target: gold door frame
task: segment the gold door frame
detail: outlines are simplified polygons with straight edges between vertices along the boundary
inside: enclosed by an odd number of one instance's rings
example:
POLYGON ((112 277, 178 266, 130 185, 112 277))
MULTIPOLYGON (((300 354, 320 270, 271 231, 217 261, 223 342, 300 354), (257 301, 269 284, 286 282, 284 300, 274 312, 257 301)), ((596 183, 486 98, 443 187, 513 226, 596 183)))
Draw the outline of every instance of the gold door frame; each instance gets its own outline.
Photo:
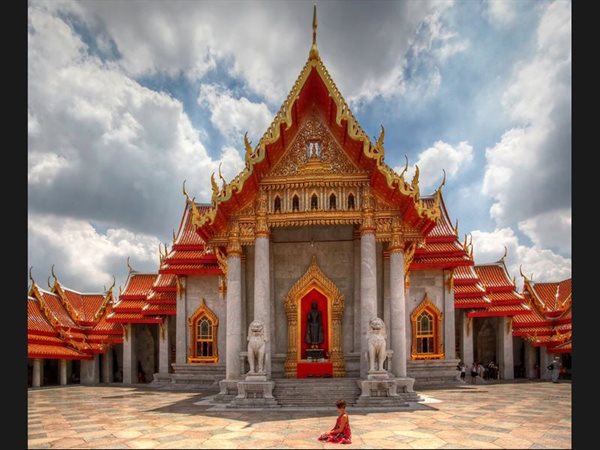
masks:
POLYGON ((309 292, 314 289, 320 292, 327 298, 328 320, 328 333, 330 348, 330 358, 333 365, 333 377, 345 377, 345 363, 342 350, 341 321, 345 305, 343 296, 335 284, 322 272, 317 263, 316 256, 313 256, 311 264, 305 273, 292 287, 286 296, 284 302, 288 325, 288 350, 284 366, 285 378, 297 378, 297 364, 301 356, 299 351, 301 339, 300 333, 301 327, 299 326, 301 299, 309 292))

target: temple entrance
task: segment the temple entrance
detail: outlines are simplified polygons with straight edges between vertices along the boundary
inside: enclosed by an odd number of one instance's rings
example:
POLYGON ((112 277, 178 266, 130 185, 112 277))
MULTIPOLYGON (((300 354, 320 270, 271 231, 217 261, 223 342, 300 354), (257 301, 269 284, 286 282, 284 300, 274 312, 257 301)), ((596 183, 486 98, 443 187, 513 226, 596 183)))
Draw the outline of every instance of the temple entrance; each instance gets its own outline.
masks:
POLYGON ((497 362, 496 355, 496 348, 497 344, 496 331, 494 327, 490 322, 489 318, 485 318, 481 323, 477 333, 475 335, 476 339, 475 350, 475 360, 480 362, 482 364, 487 364, 491 361, 497 362))
POLYGON ((344 308, 344 297, 332 281, 326 277, 317 264, 316 257, 313 257, 311 264, 305 274, 292 286, 285 299, 285 308, 288 324, 288 349, 284 367, 285 377, 290 378, 321 377, 345 377, 345 364, 342 350, 341 327, 341 320, 344 308))
POLYGON ((297 378, 318 377, 333 377, 333 366, 330 360, 330 355, 329 348, 331 327, 330 322, 329 302, 326 296, 314 287, 307 294, 303 296, 300 302, 300 359, 297 366, 297 378))

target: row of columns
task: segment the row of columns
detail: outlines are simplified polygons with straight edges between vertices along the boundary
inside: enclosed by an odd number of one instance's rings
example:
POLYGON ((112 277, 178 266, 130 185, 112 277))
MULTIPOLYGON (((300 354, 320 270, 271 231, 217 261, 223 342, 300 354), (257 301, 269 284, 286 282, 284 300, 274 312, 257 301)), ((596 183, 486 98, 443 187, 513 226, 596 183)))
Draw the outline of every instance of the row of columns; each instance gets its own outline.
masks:
MULTIPOLYGON (((81 384, 95 384, 99 383, 101 378, 103 383, 109 383, 113 382, 113 361, 111 349, 109 347, 103 355, 95 354, 93 360, 80 360, 80 380, 81 384), (102 375, 99 371, 99 358, 102 357, 102 375)), ((35 387, 41 387, 43 384, 44 372, 44 360, 35 358, 33 361, 32 386, 35 387)), ((68 384, 68 361, 61 358, 58 362, 58 377, 59 385, 63 386, 68 384)))

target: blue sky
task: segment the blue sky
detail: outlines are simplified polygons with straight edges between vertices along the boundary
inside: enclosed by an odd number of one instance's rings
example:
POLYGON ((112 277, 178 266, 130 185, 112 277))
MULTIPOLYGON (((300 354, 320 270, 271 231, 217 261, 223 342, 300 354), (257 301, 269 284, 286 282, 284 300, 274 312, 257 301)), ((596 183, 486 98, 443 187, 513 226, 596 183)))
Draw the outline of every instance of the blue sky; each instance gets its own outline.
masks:
MULTIPOLYGON (((28 60, 29 262, 38 278, 45 279, 53 263, 61 280, 76 289, 98 289, 116 274, 118 283, 125 281, 127 255, 138 270, 156 271, 158 242, 170 242, 172 230, 178 227, 184 202, 180 184, 186 178, 189 192, 200 200, 209 200, 210 174, 222 163, 225 177, 230 180, 242 167, 244 131, 257 143, 283 101, 306 60, 311 41, 312 2, 64 1, 57 2, 29 1, 28 60)), ((567 1, 416 1, 344 2, 318 1, 318 46, 323 60, 365 131, 374 137, 382 123, 386 129, 386 161, 393 167, 403 167, 405 155, 421 168, 421 192, 431 192, 440 184, 443 168, 449 174, 444 194, 451 217, 459 220, 460 234, 473 233, 476 262, 497 260, 507 245, 509 270, 516 275, 520 264, 539 281, 571 276, 571 3, 567 1)))

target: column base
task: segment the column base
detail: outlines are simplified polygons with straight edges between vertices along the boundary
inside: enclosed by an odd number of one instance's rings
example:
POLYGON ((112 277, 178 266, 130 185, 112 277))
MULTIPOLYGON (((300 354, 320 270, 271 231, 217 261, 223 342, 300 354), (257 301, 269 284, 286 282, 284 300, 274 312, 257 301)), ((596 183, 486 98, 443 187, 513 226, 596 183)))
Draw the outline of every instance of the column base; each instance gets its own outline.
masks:
POLYGON ((238 392, 237 386, 238 380, 229 380, 225 379, 220 381, 219 382, 220 392, 213 398, 212 403, 216 403, 221 404, 230 402, 237 396, 238 392))
POLYGON ((272 394, 273 389, 276 384, 272 381, 239 381, 237 384, 238 394, 227 407, 233 408, 240 407, 255 407, 259 408, 272 407, 280 407, 272 394))

